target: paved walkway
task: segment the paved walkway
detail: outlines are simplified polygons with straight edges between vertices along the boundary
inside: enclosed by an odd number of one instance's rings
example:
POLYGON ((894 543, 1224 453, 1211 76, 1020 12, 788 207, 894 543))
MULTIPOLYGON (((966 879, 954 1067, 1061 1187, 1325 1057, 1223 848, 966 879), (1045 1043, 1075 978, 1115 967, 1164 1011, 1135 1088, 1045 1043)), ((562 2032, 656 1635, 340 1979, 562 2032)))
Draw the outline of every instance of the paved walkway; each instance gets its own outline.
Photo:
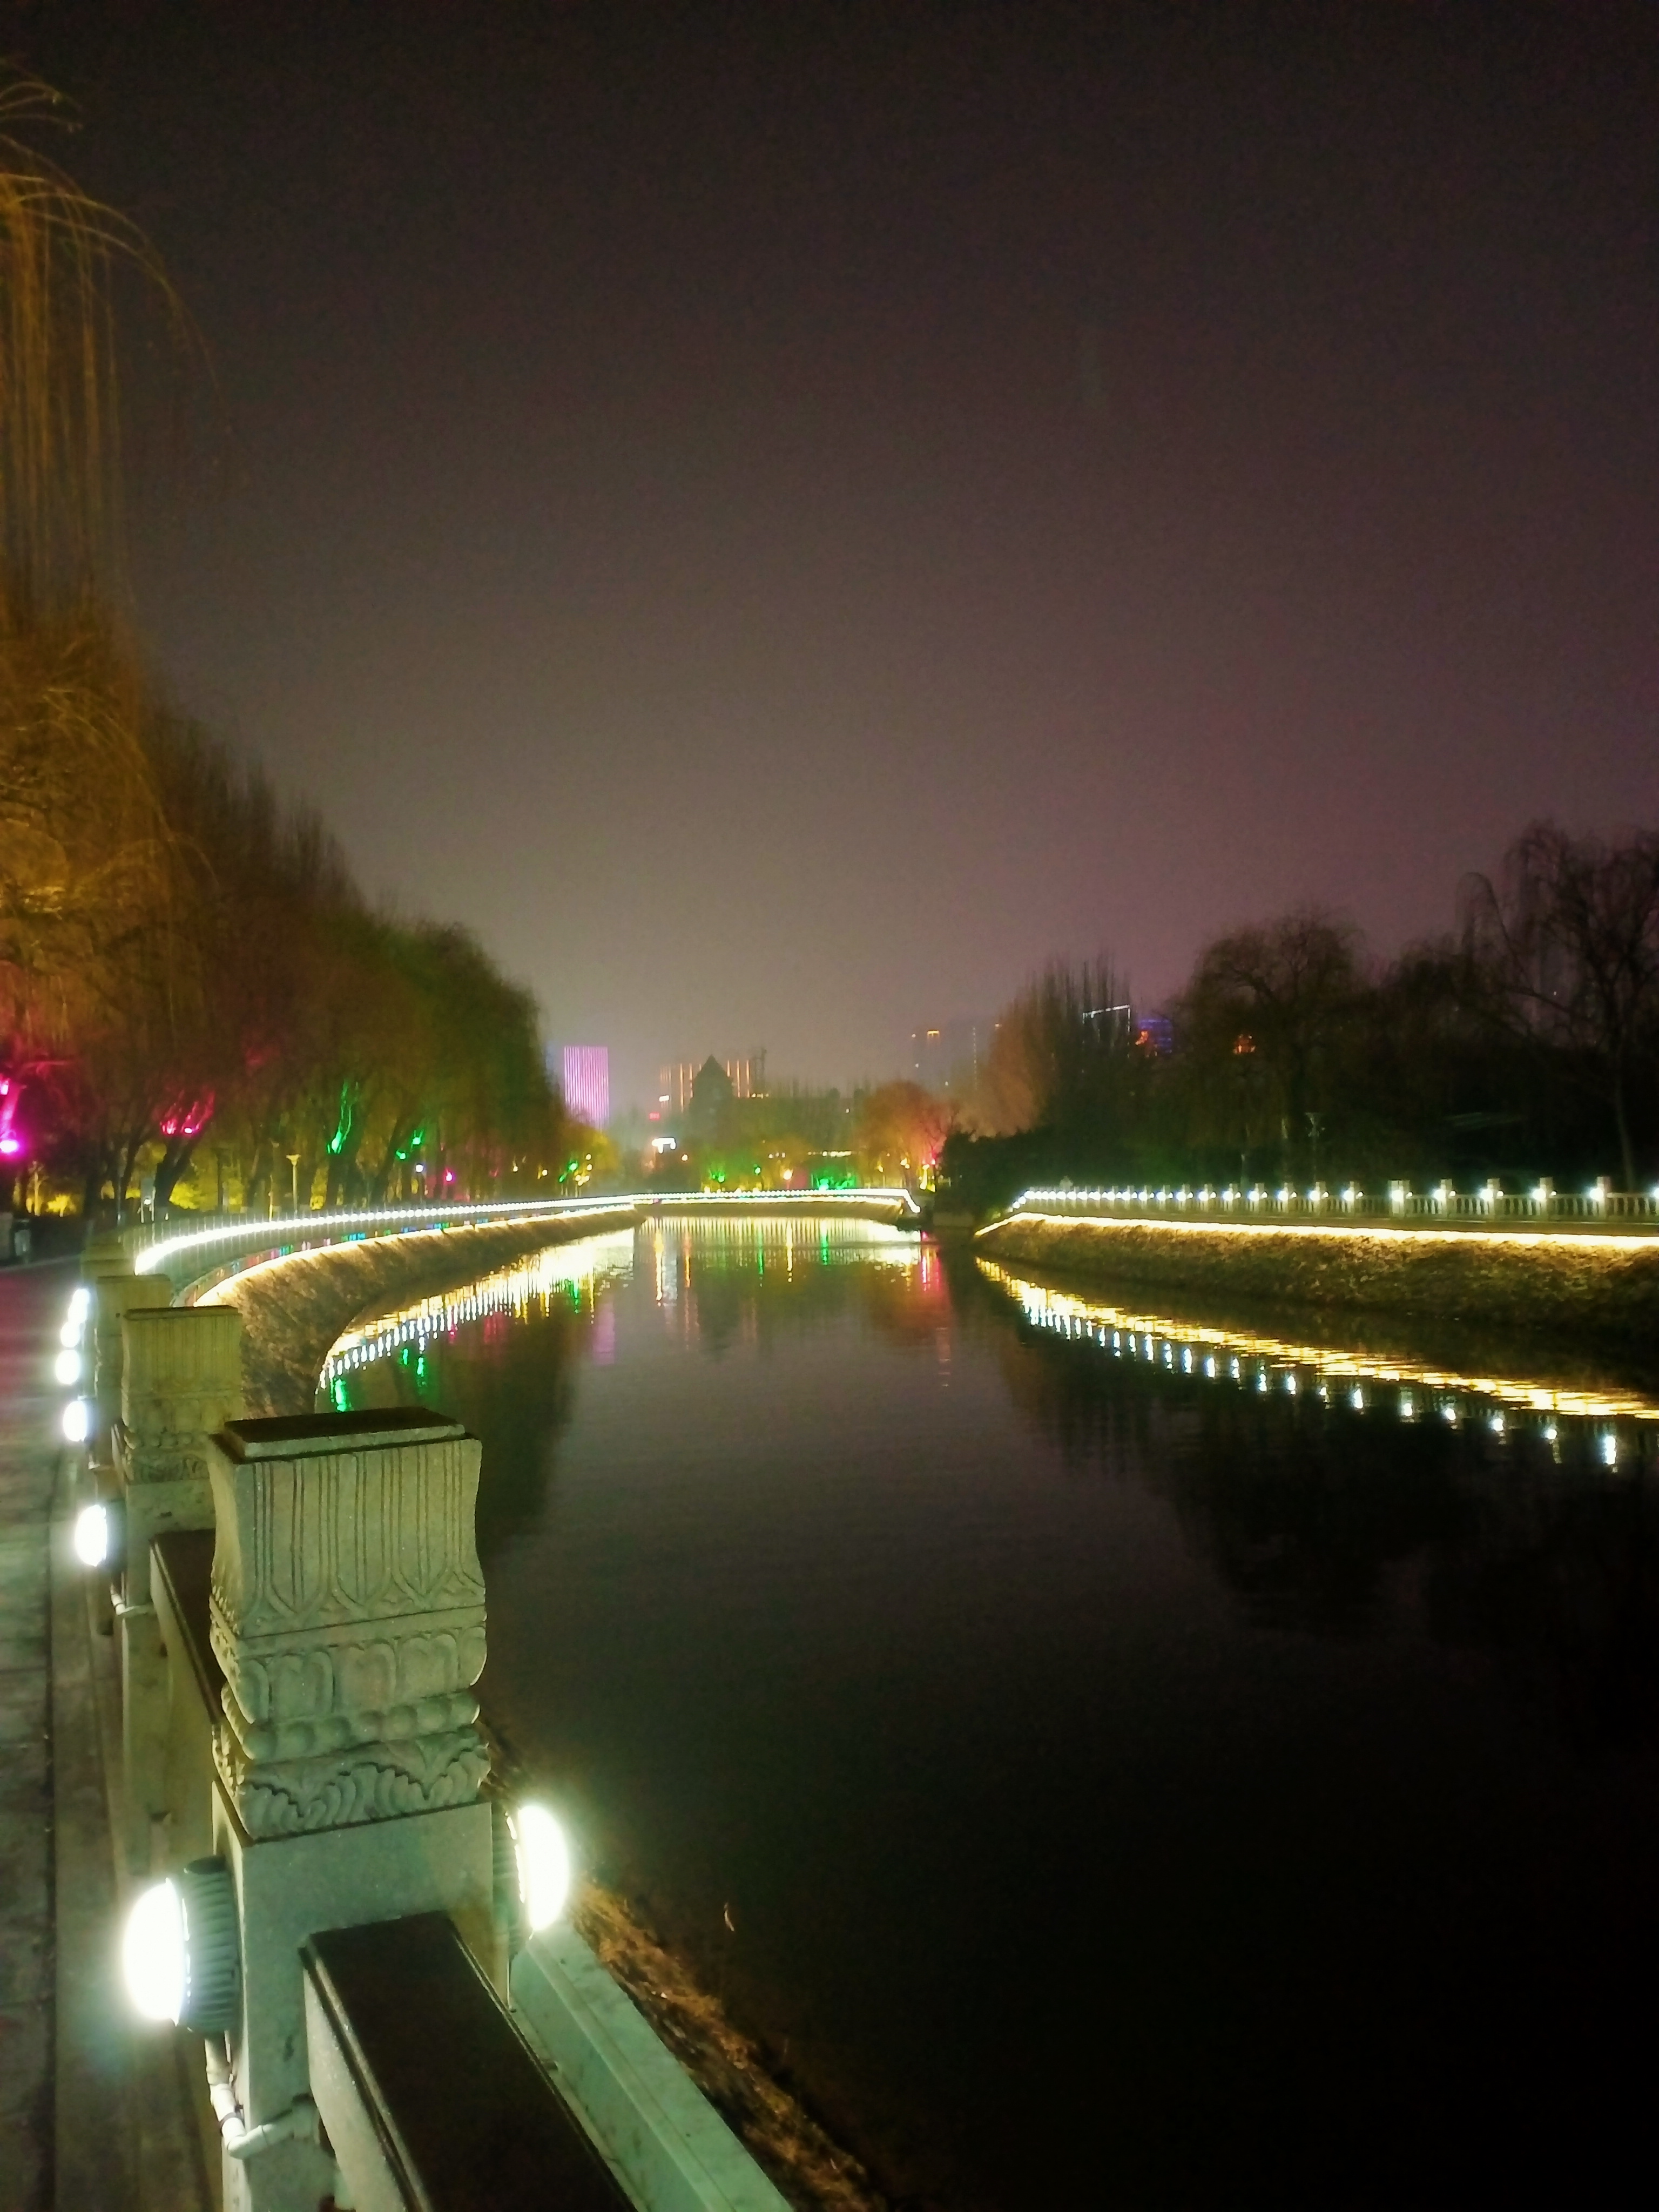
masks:
POLYGON ((54 2196, 54 1987, 50 1533, 61 1392, 52 1382, 51 1364, 76 1272, 72 1261, 0 1270, 0 2205, 26 2212, 52 2205, 54 2196))

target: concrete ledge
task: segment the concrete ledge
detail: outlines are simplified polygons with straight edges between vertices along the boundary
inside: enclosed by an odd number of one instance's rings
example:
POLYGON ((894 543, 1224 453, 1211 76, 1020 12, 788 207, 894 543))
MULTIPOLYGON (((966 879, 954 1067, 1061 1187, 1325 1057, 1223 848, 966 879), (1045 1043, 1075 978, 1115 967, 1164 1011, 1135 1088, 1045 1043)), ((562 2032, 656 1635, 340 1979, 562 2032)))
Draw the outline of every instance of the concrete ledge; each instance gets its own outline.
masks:
POLYGON ((513 1964, 511 1986, 520 2025, 554 2070, 561 2091, 642 2212, 788 2212, 781 2196, 581 1939, 562 1924, 533 1937, 513 1964))

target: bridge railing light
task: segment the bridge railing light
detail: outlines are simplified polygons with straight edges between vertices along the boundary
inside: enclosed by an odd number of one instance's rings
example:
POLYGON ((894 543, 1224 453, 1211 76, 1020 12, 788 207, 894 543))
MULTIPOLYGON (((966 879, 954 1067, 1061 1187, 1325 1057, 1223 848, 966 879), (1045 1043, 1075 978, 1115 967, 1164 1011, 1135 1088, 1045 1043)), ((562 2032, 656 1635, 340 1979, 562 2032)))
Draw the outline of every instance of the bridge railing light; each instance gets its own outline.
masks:
POLYGON ((73 1546, 77 1559, 88 1569, 100 1569, 110 1564, 115 1549, 115 1510, 107 1501, 94 1501, 81 1507, 73 1526, 73 1546))
POLYGON ((528 1802, 508 1816, 508 1826, 514 1849, 520 1901, 526 1924, 532 1934, 555 1923, 562 1915, 568 1901, 573 1872, 571 1852, 562 1826, 547 1807, 528 1802))
POLYGON ((122 1941, 123 1974, 130 2000, 141 2017, 156 2023, 171 2022, 204 2034, 222 2034, 236 2026, 240 2008, 241 1959, 234 1881, 223 1859, 192 1860, 177 1876, 153 1884, 140 1893, 129 1911, 122 1941))

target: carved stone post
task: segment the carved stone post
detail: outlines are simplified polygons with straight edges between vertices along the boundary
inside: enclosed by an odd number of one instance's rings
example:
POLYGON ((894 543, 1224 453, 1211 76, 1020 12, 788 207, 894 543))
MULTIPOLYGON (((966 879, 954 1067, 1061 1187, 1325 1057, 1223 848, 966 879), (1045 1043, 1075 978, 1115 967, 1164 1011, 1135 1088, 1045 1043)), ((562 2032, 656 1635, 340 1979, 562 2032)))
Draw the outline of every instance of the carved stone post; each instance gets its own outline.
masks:
MULTIPOLYGON (((228 1423, 209 1451, 216 1530, 211 1601, 211 1648, 225 1676, 216 1742, 216 1844, 236 1872, 244 1948, 243 2025, 233 2054, 235 2088, 250 2125, 278 2117, 307 2087, 300 1943, 316 1931, 436 1909, 449 1911, 481 1958, 493 1941, 490 1808, 477 1795, 489 1762, 472 1690, 486 1656, 484 1593, 473 1530, 481 1447, 456 1422, 411 1410, 228 1423)), ((251 2160, 226 2162, 226 2212, 278 2212, 316 2203, 328 2177, 320 2152, 290 2142, 251 2160)))
POLYGON ((112 1431, 121 1412, 124 1349, 123 1322, 127 1313, 171 1307, 173 1289, 165 1275, 137 1274, 130 1272, 100 1273, 94 1281, 92 1304, 93 1366, 91 1382, 96 1402, 95 1424, 88 1440, 90 1456, 95 1463, 107 1465, 111 1460, 112 1431))
POLYGON ((489 1766, 472 1688, 485 1660, 485 1597, 473 1531, 481 1447, 458 1425, 417 1413, 411 1422, 395 1414, 234 1423, 217 1441, 212 1463, 217 1528, 213 1579, 212 1643, 227 1680, 216 1761, 237 1816, 251 1837, 289 1835, 471 1802, 489 1766))
POLYGON ((241 1319, 233 1308, 128 1310, 122 1321, 122 1418, 114 1429, 114 1461, 124 1511, 125 1544, 119 1626, 122 1673, 125 1846, 132 1872, 149 1872, 152 1860, 152 1823, 167 1811, 166 1765, 170 1686, 150 1588, 150 1542, 167 1529, 211 1528, 215 1516, 207 1455, 210 1436, 241 1411, 241 1319))

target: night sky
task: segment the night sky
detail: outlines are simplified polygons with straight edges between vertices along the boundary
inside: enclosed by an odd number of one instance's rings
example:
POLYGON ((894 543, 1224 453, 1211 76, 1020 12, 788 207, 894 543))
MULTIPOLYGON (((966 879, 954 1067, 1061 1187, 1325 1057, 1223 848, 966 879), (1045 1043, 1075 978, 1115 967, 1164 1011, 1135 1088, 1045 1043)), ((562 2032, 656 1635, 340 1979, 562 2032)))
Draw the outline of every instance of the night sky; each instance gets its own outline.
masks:
POLYGON ((468 925, 540 997, 550 1036, 610 1042, 617 1088, 643 1102, 659 1057, 769 1048, 773 1071, 839 1080, 896 1071, 915 1022, 994 1009, 1049 953, 1113 951, 1146 1004, 1176 988, 1206 936, 1310 900, 1346 911, 1382 951, 1449 923, 1456 884, 1537 813, 1608 830, 1659 813, 1659 9, 1647 6, 829 6, 228 5, 0 8, 5 46, 76 99, 84 125, 59 158, 149 229, 186 301, 213 364, 185 392, 176 468, 141 453, 132 586, 143 632, 176 695, 326 812, 369 892, 468 925))

